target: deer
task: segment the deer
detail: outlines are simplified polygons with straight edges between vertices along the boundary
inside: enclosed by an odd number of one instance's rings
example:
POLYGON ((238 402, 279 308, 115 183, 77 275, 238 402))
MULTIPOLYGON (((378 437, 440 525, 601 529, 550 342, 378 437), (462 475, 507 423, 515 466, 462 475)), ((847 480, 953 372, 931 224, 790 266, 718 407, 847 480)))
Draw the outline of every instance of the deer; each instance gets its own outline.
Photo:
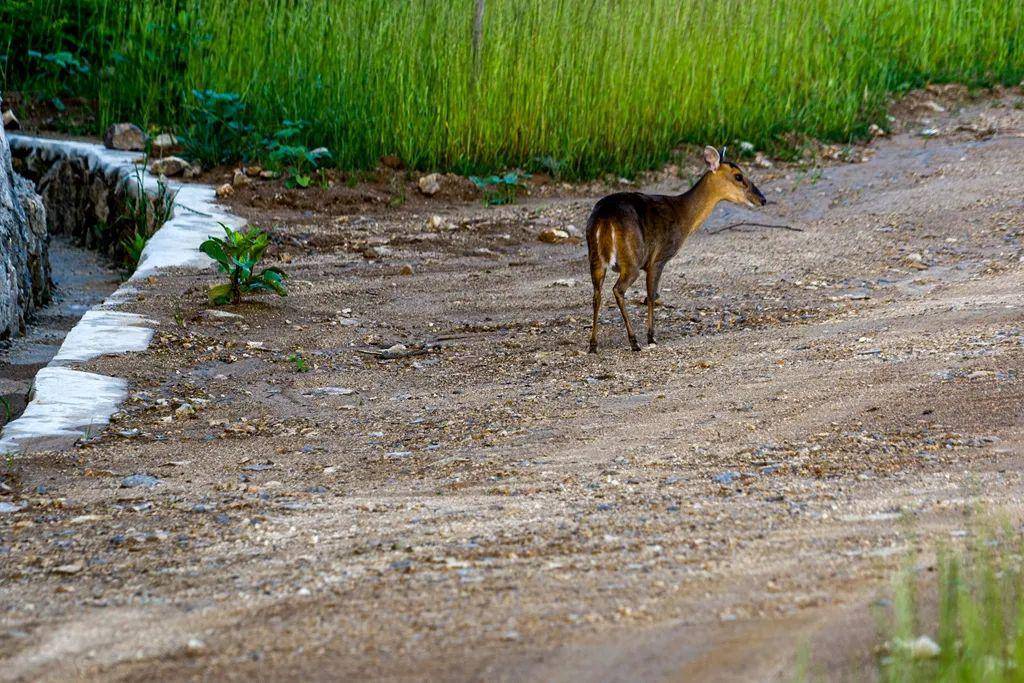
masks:
POLYGON ((768 200, 735 163, 725 160, 725 148, 721 152, 709 145, 702 153, 707 168, 699 180, 687 191, 678 195, 663 195, 628 192, 615 193, 601 198, 595 205, 588 220, 586 234, 593 291, 593 318, 589 346, 589 353, 597 353, 597 335, 604 280, 609 268, 619 274, 612 291, 623 319, 632 351, 640 351, 627 311, 625 295, 642 270, 646 272, 646 323, 648 344, 655 345, 654 306, 659 296, 659 285, 664 268, 691 235, 699 229, 719 202, 724 201, 752 207, 764 206, 768 200))

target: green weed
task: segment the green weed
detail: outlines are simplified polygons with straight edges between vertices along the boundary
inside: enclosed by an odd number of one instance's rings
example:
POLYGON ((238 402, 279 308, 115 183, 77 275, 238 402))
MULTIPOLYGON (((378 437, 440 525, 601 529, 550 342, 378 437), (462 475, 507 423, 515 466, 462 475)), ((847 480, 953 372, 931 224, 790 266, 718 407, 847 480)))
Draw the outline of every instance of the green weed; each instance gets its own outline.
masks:
POLYGON ((231 303, 236 304, 240 301, 242 294, 260 291, 272 291, 283 297, 287 294, 283 281, 287 276, 280 268, 270 267, 257 271, 256 267, 260 262, 269 243, 269 237, 266 232, 254 227, 244 230, 236 231, 221 223, 225 233, 225 238, 211 236, 200 246, 200 250, 216 262, 220 271, 229 277, 229 282, 212 286, 208 292, 210 303, 217 305, 231 303))

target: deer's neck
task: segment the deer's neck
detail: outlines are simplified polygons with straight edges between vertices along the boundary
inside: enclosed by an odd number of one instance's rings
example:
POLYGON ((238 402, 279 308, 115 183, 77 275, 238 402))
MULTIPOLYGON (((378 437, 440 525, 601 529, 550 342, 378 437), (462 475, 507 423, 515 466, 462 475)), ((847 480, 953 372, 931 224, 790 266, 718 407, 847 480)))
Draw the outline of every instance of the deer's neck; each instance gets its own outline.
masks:
POLYGON ((696 184, 684 193, 675 197, 675 204, 677 212, 677 224, 684 236, 688 236, 697 230, 711 214, 711 213, 722 197, 714 189, 710 181, 711 173, 705 173, 696 184))

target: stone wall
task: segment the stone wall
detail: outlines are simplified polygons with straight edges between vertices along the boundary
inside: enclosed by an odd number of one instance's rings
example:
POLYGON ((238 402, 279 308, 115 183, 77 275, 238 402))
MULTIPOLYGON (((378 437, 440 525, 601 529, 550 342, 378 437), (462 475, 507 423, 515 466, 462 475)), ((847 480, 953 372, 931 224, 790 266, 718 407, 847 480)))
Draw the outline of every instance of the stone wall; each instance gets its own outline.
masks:
POLYGON ((0 340, 22 333, 33 310, 49 301, 50 291, 49 260, 47 251, 48 237, 44 204, 30 182, 13 171, 10 148, 4 131, 0 126, 0 340))

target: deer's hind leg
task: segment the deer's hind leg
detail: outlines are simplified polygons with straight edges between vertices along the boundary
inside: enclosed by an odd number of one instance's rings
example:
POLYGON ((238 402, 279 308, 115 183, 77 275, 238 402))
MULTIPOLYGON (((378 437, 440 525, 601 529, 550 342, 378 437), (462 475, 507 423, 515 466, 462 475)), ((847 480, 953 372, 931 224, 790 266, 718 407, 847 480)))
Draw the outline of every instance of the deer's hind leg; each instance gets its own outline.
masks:
POLYGON ((646 289, 647 293, 645 302, 647 309, 647 338, 648 344, 655 344, 654 321, 654 306, 659 297, 658 290, 661 277, 664 267, 664 263, 654 262, 649 265, 646 275, 646 289))
POLYGON ((589 353, 597 353, 597 334, 600 310, 602 299, 602 291, 605 275, 605 264, 600 262, 596 262, 591 264, 591 272, 593 288, 593 314, 592 327, 589 345, 589 353))
POLYGON ((632 328, 626 307, 625 293, 639 275, 639 269, 635 262, 636 261, 620 261, 620 274, 618 279, 613 288, 613 292, 625 325, 630 346, 633 351, 639 351, 640 348, 632 328))

